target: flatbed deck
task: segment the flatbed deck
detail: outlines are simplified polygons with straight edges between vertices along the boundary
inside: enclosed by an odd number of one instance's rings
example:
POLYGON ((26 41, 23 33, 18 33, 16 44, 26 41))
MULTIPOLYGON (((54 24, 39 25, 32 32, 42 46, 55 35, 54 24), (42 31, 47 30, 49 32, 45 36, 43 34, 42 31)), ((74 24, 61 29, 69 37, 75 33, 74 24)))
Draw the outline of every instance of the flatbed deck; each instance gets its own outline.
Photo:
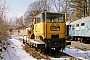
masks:
POLYGON ((37 41, 34 39, 29 39, 29 45, 39 48, 45 48, 45 43, 41 41, 37 41))

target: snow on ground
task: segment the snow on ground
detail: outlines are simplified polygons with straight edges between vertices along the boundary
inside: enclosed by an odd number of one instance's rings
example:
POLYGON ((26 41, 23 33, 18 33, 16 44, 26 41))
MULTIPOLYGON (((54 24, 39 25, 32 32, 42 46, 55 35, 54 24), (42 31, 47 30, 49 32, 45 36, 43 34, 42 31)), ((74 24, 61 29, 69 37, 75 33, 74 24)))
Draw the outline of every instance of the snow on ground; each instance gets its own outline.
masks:
MULTIPOLYGON (((18 40, 17 39, 19 36, 18 37, 15 36, 11 37, 11 39, 6 40, 10 43, 7 47, 6 53, 4 50, 1 55, 3 56, 3 59, 0 60, 38 60, 36 59, 31 56, 26 52, 25 51, 24 49, 23 51, 23 44, 18 40)), ((90 51, 83 51, 78 49, 72 48, 64 48, 66 49, 62 52, 64 52, 70 55, 83 60, 90 60, 90 51)), ((51 58, 51 60, 69 60, 69 58, 51 58)))
POLYGON ((24 45, 19 41, 14 38, 11 39, 8 39, 8 41, 10 44, 9 46, 8 44, 7 51, 2 53, 3 57, 3 59, 1 60, 37 60, 24 51, 22 46, 24 45))
POLYGON ((78 49, 72 48, 64 48, 66 49, 62 52, 64 52, 70 55, 83 60, 90 60, 90 51, 83 51, 78 49))

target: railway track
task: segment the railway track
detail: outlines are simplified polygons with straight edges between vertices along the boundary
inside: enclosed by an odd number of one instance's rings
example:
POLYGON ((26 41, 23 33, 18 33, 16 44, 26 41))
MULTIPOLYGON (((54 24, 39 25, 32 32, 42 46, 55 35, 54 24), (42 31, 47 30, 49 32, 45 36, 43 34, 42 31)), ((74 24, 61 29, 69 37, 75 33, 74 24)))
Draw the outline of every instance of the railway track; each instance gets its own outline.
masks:
POLYGON ((32 56, 37 59, 42 59, 51 60, 52 59, 53 60, 53 58, 58 58, 56 59, 65 58, 71 60, 81 60, 79 59, 74 57, 62 52, 57 52, 56 50, 52 50, 52 54, 51 55, 49 54, 40 53, 40 51, 36 51, 36 49, 34 48, 32 48, 25 44, 23 47, 24 50, 32 56))
MULTIPOLYGON (((40 51, 38 51, 35 48, 32 48, 26 44, 23 46, 23 49, 28 53, 33 56, 33 57, 37 59, 46 59, 46 60, 50 60, 51 59, 53 60, 52 58, 58 58, 59 59, 59 58, 66 58, 66 60, 80 60, 81 59, 75 58, 75 56, 69 56, 72 55, 73 53, 78 55, 78 57, 81 57, 84 58, 85 56, 83 56, 81 55, 82 53, 79 53, 77 52, 75 53, 75 52, 69 52, 70 54, 68 55, 68 53, 67 54, 66 53, 62 53, 62 52, 56 52, 56 51, 52 50, 52 55, 49 55, 49 54, 40 53, 40 51), (57 54, 57 53, 59 53, 57 54)), ((89 47, 90 47, 90 44, 84 44, 85 43, 75 42, 75 41, 72 41, 72 43, 71 43, 72 44, 66 47, 66 48, 70 49, 69 51, 72 49, 74 50, 77 50, 80 49, 81 51, 84 51, 84 50, 90 50, 89 47), (74 48, 70 48, 70 47, 74 47, 74 48)), ((89 59, 90 56, 89 53, 87 53, 87 56, 89 56, 89 57, 86 57, 86 59, 89 59)), ((22 42, 22 39, 17 39, 20 40, 21 42, 24 43, 22 42)), ((86 54, 86 53, 85 53, 86 54)), ((82 59, 81 60, 82 60, 82 59)))
MULTIPOLYGON (((40 60, 40 59, 53 60, 53 58, 56 58, 57 59, 57 58, 59 59, 59 58, 66 58, 66 60, 80 60, 80 59, 76 58, 73 56, 68 55, 68 53, 66 54, 67 53, 57 52, 58 54, 56 54, 56 52, 54 50, 52 50, 52 53, 54 53, 52 55, 49 55, 49 54, 40 53, 40 51, 36 51, 36 49, 35 48, 32 48, 26 44, 23 44, 23 48, 25 51, 35 58, 40 60)), ((70 51, 69 53, 71 54, 74 53, 74 54, 78 54, 78 57, 86 58, 86 60, 90 60, 90 52, 88 52, 88 50, 90 50, 90 44, 85 44, 80 42, 75 42, 75 41, 72 41, 71 45, 67 46, 66 48, 70 49, 68 51, 70 51), (80 51, 78 51, 79 48, 81 50, 81 52, 85 50, 85 51, 87 51, 87 52, 80 53, 80 51), (72 50, 77 50, 78 52, 72 52, 70 51, 72 49, 72 50), (84 53, 86 56, 83 56, 84 53), (74 48, 70 48, 70 47, 74 47, 74 48)), ((14 38, 20 41, 21 43, 23 43, 21 38, 14 38)), ((62 59, 65 60, 65 59, 62 59)), ((82 59, 81 59, 82 60, 82 59)), ((83 60, 84 60, 84 59, 83 60)))
POLYGON ((47 56, 49 55, 41 54, 38 50, 37 52, 35 48, 32 48, 25 44, 23 47, 24 50, 32 56, 37 59, 45 59, 49 60, 51 57, 52 56, 47 56))
MULTIPOLYGON (((75 41, 72 41, 71 45, 69 45, 66 48, 70 49, 68 51, 70 51, 69 53, 71 53, 68 55, 68 53, 67 54, 62 52, 56 52, 56 51, 52 50, 52 55, 49 54, 40 53, 40 51, 37 51, 35 48, 33 48, 27 45, 27 44, 24 44, 23 48, 24 50, 31 55, 30 55, 33 56, 34 58, 36 58, 36 59, 46 59, 46 60, 53 60, 53 57, 54 59, 66 58, 62 60, 65 60, 66 59, 66 60, 81 60, 77 58, 75 58, 75 56, 72 55, 74 53, 74 54, 77 54, 78 57, 81 57, 84 58, 85 56, 83 56, 81 55, 83 53, 73 52, 71 51, 71 49, 73 50, 77 50, 78 51, 79 48, 81 51, 84 51, 84 50, 90 50, 89 47, 90 47, 90 44, 84 44, 85 43, 75 42, 75 41), (74 47, 74 48, 70 48, 70 47, 74 47), (71 54, 72 56, 70 56, 71 54), (59 53, 57 54, 57 53, 59 53)), ((87 55, 88 57, 86 57, 86 59, 89 59, 89 56, 90 56, 88 52, 87 55)), ((20 41, 23 43, 22 41, 22 39, 16 39, 20 41)), ((85 53, 86 54, 86 53, 85 53)), ((82 60, 82 59, 81 59, 82 60)))

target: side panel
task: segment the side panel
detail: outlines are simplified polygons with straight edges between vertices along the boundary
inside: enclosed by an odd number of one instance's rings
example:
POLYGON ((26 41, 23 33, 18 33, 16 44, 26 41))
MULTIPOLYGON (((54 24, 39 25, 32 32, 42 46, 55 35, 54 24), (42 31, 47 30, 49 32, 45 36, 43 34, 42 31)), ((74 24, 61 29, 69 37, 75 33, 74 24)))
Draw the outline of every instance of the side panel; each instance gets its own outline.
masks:
POLYGON ((39 23, 34 25, 34 32, 35 36, 41 36, 45 37, 45 23, 43 22, 39 23))

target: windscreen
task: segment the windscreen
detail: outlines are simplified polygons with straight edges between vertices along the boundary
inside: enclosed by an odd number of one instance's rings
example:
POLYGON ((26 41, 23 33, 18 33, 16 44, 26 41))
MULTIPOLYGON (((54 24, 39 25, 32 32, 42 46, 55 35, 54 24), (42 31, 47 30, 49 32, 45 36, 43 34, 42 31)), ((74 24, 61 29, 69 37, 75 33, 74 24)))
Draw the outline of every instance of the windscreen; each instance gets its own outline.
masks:
POLYGON ((65 18, 64 14, 52 13, 47 13, 46 16, 46 22, 65 22, 65 18))

